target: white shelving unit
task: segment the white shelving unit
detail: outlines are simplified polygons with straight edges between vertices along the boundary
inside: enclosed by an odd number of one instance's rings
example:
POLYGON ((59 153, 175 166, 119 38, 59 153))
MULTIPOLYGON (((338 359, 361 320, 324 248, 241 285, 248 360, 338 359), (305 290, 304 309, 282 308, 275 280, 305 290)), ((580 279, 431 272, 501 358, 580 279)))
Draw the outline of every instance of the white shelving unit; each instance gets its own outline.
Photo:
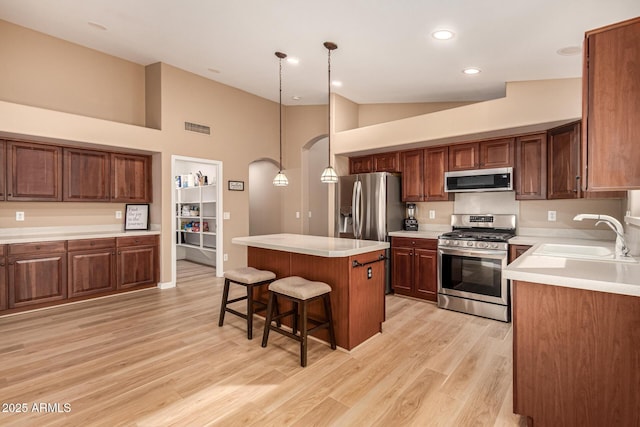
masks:
POLYGON ((180 247, 187 247, 216 253, 217 247, 217 190, 216 183, 212 185, 200 186, 181 188, 176 188, 176 194, 175 198, 176 202, 175 210, 176 230, 176 245, 180 247))

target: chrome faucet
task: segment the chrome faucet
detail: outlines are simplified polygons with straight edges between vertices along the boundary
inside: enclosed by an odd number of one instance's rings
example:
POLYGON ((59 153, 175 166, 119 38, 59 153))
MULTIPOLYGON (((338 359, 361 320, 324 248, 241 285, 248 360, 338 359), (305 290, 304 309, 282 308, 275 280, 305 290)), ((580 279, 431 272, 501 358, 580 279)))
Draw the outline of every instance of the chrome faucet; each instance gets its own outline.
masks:
POLYGON ((624 229, 621 223, 616 219, 608 215, 590 214, 578 214, 572 219, 576 221, 581 221, 584 219, 590 219, 597 220, 596 226, 603 223, 610 227, 616 234, 615 253, 615 258, 625 257, 629 257, 629 249, 624 238, 624 229))

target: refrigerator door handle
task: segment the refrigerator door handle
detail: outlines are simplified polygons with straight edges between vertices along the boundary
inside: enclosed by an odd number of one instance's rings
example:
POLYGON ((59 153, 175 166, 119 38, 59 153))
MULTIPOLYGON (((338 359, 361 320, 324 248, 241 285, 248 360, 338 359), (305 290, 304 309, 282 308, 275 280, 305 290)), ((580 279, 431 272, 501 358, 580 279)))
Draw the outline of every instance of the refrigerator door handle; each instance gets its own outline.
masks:
POLYGON ((356 183, 356 198, 357 196, 356 205, 357 212, 356 217, 357 223, 354 235, 356 239, 361 239, 362 237, 363 217, 362 219, 363 213, 363 204, 362 187, 362 183, 359 179, 356 183))
POLYGON ((357 238, 358 216, 358 207, 357 203, 358 199, 357 194, 358 185, 358 181, 356 180, 353 185, 352 198, 352 222, 353 232, 354 238, 357 238))

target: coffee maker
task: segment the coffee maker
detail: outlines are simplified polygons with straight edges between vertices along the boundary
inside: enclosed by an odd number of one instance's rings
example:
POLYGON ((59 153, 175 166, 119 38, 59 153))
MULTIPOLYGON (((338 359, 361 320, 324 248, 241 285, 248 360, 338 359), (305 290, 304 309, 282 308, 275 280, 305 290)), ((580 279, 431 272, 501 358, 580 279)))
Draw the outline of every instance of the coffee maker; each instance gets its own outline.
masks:
POLYGON ((410 231, 418 231, 418 221, 415 217, 415 213, 416 205, 413 203, 409 203, 406 205, 407 211, 407 215, 408 217, 404 219, 403 224, 403 230, 410 231))

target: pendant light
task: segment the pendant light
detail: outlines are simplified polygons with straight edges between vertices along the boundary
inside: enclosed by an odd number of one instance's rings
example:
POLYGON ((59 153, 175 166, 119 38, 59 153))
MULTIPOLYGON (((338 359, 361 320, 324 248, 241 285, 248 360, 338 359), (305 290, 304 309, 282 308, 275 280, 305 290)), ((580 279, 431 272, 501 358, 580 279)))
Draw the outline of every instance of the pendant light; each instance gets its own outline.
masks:
POLYGON ((279 170, 278 174, 274 177, 273 181, 273 185, 281 187, 288 185, 288 180, 286 176, 282 171, 282 60, 288 56, 284 53, 280 52, 275 52, 275 54, 279 59, 279 151, 280 155, 279 160, 279 170))
POLYGON ((331 165, 331 51, 337 49, 337 44, 330 42, 325 42, 324 45, 328 51, 328 167, 323 172, 321 176, 321 182, 331 184, 337 183, 338 177, 335 171, 331 165))

